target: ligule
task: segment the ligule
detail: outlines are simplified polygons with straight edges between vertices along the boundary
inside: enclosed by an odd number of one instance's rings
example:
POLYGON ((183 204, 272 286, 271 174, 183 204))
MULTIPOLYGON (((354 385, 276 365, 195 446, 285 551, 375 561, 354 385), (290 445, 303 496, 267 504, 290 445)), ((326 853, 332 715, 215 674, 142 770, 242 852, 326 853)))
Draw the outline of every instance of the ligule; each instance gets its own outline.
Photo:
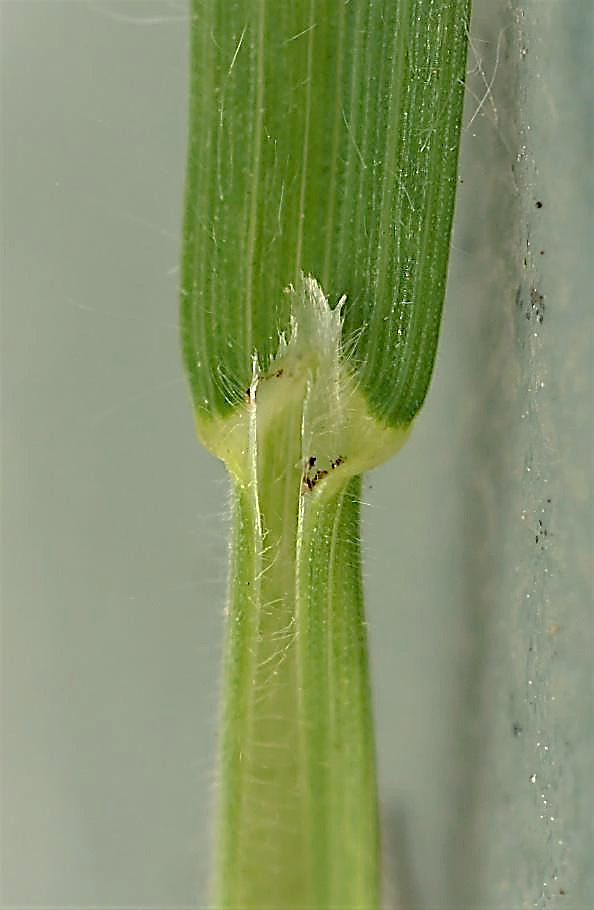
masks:
POLYGON ((336 478, 340 475, 340 482, 380 463, 397 451, 407 437, 408 427, 390 427, 374 417, 357 385, 357 377, 343 351, 343 298, 333 310, 315 278, 300 275, 295 287, 288 287, 285 292, 290 301, 289 332, 279 336, 277 349, 266 370, 261 366, 263 358, 255 352, 252 359, 252 378, 242 397, 242 402, 224 417, 204 417, 199 410, 196 416, 197 431, 205 446, 223 460, 234 477, 242 486, 251 483, 252 450, 247 443, 256 432, 262 449, 262 442, 285 412, 297 408, 301 415, 301 442, 299 454, 295 453, 302 468, 302 483, 311 492, 320 485, 334 487, 336 478))

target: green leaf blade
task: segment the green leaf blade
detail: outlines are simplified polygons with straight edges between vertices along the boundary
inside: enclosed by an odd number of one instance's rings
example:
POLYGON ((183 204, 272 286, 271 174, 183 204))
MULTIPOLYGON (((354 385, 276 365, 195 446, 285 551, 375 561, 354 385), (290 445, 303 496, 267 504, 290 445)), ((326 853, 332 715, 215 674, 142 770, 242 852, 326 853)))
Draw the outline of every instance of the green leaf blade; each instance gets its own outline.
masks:
POLYGON ((198 73, 192 99, 182 292, 182 335, 195 406, 205 416, 226 414, 238 405, 250 381, 255 351, 264 371, 276 353, 279 333, 288 331, 289 310, 282 291, 303 272, 315 276, 332 301, 347 296, 345 339, 353 354, 352 362, 373 413, 386 424, 406 426, 424 401, 432 370, 444 292, 454 197, 469 10, 469 0, 397 0, 381 3, 329 4, 308 0, 274 3, 252 0, 229 4, 195 0, 192 54, 198 73))

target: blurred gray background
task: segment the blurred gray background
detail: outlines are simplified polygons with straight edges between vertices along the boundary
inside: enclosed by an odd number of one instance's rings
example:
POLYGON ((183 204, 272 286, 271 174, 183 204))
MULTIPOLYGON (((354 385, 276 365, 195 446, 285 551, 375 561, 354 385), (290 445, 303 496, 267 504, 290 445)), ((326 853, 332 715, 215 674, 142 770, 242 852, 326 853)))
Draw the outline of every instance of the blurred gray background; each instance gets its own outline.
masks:
MULTIPOLYGON (((1 0, 2 573, 1 607, 2 651, 0 908, 198 908, 206 905, 227 546, 225 470, 197 445, 178 349, 176 292, 186 135, 188 17, 186 0, 1 0)), ((410 910, 478 908, 591 908, 594 904, 592 863, 592 483, 591 132, 587 115, 592 20, 589 2, 475 0, 458 205, 444 324, 434 384, 413 436, 398 458, 368 477, 364 520, 365 566, 378 732, 387 898, 410 910)))

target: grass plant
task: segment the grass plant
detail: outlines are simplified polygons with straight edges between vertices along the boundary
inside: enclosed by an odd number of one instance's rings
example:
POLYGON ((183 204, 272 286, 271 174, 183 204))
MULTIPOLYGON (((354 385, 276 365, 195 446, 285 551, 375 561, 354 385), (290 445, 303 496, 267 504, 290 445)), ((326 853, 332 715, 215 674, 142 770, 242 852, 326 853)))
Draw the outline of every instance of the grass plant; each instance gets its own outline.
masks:
POLYGON ((377 791, 359 540, 360 474, 390 457, 404 441, 427 392, 434 361, 445 283, 454 202, 470 0, 192 0, 189 148, 181 284, 182 344, 199 438, 226 463, 231 478, 233 518, 220 737, 213 902, 217 908, 376 908, 380 905, 377 791))

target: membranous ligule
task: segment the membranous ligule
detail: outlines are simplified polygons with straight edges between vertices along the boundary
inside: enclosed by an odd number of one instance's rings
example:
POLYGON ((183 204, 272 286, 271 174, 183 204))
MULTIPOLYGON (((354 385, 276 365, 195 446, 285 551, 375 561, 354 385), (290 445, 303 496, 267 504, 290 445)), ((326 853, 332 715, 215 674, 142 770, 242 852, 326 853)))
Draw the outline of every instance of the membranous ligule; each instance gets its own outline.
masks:
POLYGON ((316 278, 301 275, 296 287, 290 286, 285 292, 291 295, 291 316, 288 334, 280 337, 277 353, 266 372, 261 371, 258 356, 254 351, 252 380, 241 404, 226 417, 197 418, 198 433, 205 446, 223 460, 239 486, 252 485, 262 453, 285 447, 286 460, 274 458, 285 470, 299 475, 303 496, 331 494, 349 478, 383 462, 399 449, 407 437, 409 427, 389 427, 374 417, 358 385, 342 348, 343 299, 332 309, 316 278), (288 425, 295 429, 287 435, 288 425))

